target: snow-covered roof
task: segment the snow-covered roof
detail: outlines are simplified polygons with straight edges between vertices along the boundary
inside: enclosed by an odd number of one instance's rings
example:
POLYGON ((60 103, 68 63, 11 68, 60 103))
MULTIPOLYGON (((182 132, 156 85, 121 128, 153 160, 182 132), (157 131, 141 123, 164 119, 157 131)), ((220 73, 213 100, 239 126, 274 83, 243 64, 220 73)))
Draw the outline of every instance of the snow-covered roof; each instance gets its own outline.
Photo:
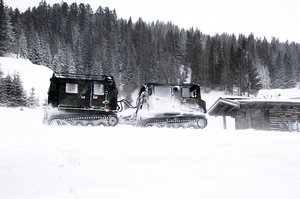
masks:
POLYGON ((224 98, 220 97, 208 110, 208 114, 212 116, 233 116, 236 110, 240 109, 242 107, 248 107, 248 106, 260 108, 260 107, 281 106, 300 106, 300 100, 299 98, 287 99, 260 99, 242 98, 238 98, 234 97, 224 98))
POLYGON ((232 115, 236 110, 240 108, 240 105, 238 101, 230 99, 220 97, 209 109, 208 112, 209 115, 216 116, 221 116, 219 115, 226 116, 232 116, 232 115))

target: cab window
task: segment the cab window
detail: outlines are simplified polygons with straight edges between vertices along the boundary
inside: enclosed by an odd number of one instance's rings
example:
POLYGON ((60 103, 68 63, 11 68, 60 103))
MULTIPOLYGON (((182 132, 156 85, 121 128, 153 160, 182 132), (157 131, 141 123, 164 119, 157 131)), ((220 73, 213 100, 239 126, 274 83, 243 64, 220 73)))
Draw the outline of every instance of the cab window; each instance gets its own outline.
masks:
POLYGON ((184 86, 181 90, 181 94, 183 98, 196 98, 197 96, 197 90, 195 89, 185 87, 184 89, 184 86))
POLYGON ((190 89, 188 88, 182 88, 182 97, 185 98, 189 98, 190 96, 190 89))

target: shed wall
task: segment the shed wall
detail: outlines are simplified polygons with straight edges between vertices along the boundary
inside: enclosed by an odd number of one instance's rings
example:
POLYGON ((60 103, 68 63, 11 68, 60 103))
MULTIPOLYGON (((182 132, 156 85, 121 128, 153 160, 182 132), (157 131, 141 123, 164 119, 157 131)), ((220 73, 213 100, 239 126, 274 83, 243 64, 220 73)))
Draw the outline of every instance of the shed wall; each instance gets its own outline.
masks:
POLYGON ((253 106, 249 107, 245 106, 240 108, 236 113, 235 119, 236 121, 236 129, 246 129, 250 128, 258 130, 269 130, 292 131, 300 131, 300 105, 286 105, 280 104, 278 105, 273 105, 266 107, 261 107, 259 106, 255 107, 253 106))
POLYGON ((270 129, 269 114, 269 110, 266 108, 253 108, 243 107, 237 111, 235 119, 236 119, 235 125, 236 123, 236 129, 246 129, 250 128, 258 130, 268 130, 270 129))
POLYGON ((270 107, 270 129, 273 130, 277 130, 296 131, 300 131, 300 106, 272 106, 274 107, 270 107))

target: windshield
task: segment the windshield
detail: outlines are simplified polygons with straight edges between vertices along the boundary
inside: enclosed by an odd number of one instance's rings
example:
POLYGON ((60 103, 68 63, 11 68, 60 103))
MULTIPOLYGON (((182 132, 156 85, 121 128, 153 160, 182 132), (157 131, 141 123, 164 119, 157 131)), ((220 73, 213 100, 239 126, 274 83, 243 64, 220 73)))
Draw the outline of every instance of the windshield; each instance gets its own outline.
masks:
POLYGON ((190 89, 188 88, 182 88, 182 97, 185 98, 189 98, 190 96, 190 89))
POLYGON ((168 86, 155 86, 154 90, 155 94, 155 96, 162 97, 170 97, 171 95, 171 88, 168 86))

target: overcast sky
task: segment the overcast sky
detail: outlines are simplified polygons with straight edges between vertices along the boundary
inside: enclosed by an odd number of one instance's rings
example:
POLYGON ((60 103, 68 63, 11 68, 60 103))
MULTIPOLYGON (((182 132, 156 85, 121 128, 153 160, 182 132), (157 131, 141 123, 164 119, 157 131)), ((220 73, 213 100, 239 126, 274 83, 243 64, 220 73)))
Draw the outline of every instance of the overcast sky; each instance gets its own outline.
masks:
MULTIPOLYGON (((233 33, 237 35, 240 33, 248 35, 252 32, 257 37, 266 37, 269 41, 272 36, 280 39, 280 41, 295 41, 300 43, 300 0, 210 0, 185 0, 181 1, 171 0, 85 0, 63 0, 69 4, 74 2, 81 3, 89 3, 95 12, 99 6, 115 9, 119 18, 127 19, 131 16, 134 22, 140 17, 145 21, 149 22, 158 20, 166 22, 170 21, 174 24, 180 27, 185 28, 195 27, 200 29, 203 33, 212 35, 225 32, 231 34, 233 33)), ((20 11, 24 11, 29 7, 37 6, 41 0, 4 0, 5 5, 15 8, 19 8, 20 11)), ((46 0, 47 4, 61 3, 61 0, 46 0)))

